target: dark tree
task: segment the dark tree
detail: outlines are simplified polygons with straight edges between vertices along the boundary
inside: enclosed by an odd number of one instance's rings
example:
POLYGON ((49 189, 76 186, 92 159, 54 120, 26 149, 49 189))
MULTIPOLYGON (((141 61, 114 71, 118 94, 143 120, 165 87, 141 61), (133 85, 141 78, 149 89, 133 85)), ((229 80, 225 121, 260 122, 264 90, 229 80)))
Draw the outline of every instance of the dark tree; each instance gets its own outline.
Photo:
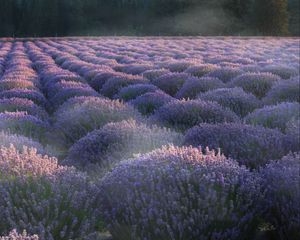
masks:
POLYGON ((259 32, 265 35, 278 35, 276 36, 284 35, 288 35, 289 31, 288 30, 289 25, 288 20, 288 0, 254 0, 254 19, 255 25, 259 32))

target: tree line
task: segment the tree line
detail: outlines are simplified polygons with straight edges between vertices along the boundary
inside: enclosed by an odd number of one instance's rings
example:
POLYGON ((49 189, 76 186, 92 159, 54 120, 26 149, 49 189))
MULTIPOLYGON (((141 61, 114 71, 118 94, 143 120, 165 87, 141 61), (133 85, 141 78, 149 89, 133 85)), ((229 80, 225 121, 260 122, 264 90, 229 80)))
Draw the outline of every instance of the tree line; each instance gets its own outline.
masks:
POLYGON ((274 35, 278 36, 285 35, 299 35, 299 0, 0 0, 0 37, 34 37, 91 35, 95 36, 102 35, 274 35))

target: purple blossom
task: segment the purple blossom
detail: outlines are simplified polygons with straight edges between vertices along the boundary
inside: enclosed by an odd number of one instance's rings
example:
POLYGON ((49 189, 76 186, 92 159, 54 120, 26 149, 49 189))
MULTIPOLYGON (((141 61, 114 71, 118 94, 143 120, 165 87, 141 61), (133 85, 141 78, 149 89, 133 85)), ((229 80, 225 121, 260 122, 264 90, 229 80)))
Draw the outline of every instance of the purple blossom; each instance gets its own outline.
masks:
POLYGON ((231 111, 222 107, 218 104, 213 102, 197 100, 183 100, 179 101, 173 101, 169 103, 164 105, 155 112, 151 120, 165 126, 174 128, 178 130, 186 130, 192 127, 201 123, 213 123, 232 122, 236 122, 240 120, 237 115, 231 111))
POLYGON ((128 102, 134 106, 134 107, 138 109, 138 111, 144 115, 149 115, 153 114, 156 110, 165 104, 166 104, 174 100, 176 100, 167 94, 161 91, 156 91, 154 92, 149 92, 142 95, 133 100, 132 100, 128 102))
POLYGON ((272 87, 272 86, 280 80, 280 77, 277 76, 270 73, 245 73, 233 79, 229 84, 234 87, 239 87, 243 88, 245 92, 251 93, 260 99, 264 97, 272 87))
POLYGON ((299 172, 300 166, 300 156, 298 152, 294 154, 290 154, 277 161, 273 161, 264 168, 260 169, 262 191, 264 194, 264 198, 262 198, 261 207, 264 219, 274 227, 276 232, 280 239, 296 239, 300 238, 299 228, 300 226, 300 190, 299 186, 300 178, 299 172))
POLYGON ((258 127, 237 123, 226 123, 224 124, 201 124, 188 130, 185 136, 184 145, 191 145, 197 147, 197 146, 208 147, 211 149, 220 149, 226 156, 237 160, 241 164, 245 165, 251 168, 256 168, 265 164, 270 160, 282 157, 283 156, 293 149, 292 139, 291 139, 277 130, 270 129, 257 126, 258 127))
POLYGON ((284 102, 276 105, 266 106, 262 108, 258 109, 257 109, 253 112, 247 115, 244 119, 246 123, 254 125, 261 125, 265 127, 272 128, 276 128, 282 131, 283 133, 284 131, 285 133, 287 121, 288 122, 293 119, 300 119, 300 104, 297 102, 292 103, 286 102, 284 102))
POLYGON ((186 80, 181 89, 177 92, 176 97, 176 98, 181 99, 185 98, 186 99, 194 99, 198 96, 197 95, 203 92, 207 92, 207 91, 219 88, 221 88, 225 87, 225 84, 220 80, 216 78, 208 77, 196 78, 198 77, 191 77, 186 80))
POLYGON ((109 229, 114 238, 119 239, 229 239, 238 239, 251 236, 257 224, 256 216, 257 214, 255 206, 259 197, 259 186, 255 176, 243 167, 239 167, 236 162, 212 151, 207 150, 203 155, 202 149, 186 147, 178 148, 170 146, 141 156, 133 160, 123 162, 106 175, 101 183, 101 190, 106 193, 100 196, 103 208, 103 213, 109 229))
POLYGON ((115 123, 110 123, 98 130, 95 130, 79 140, 70 148, 67 159, 68 164, 80 167, 85 167, 91 164, 108 165, 112 165, 114 162, 133 157, 133 154, 145 153, 159 147, 173 143, 181 144, 182 135, 163 128, 159 128, 155 126, 149 127, 143 124, 139 124, 133 120, 132 120, 115 123))
POLYGON ((230 109, 238 115, 242 117, 246 115, 256 109, 262 106, 261 102, 256 98, 253 94, 244 92, 242 88, 221 88, 213 90, 198 95, 197 98, 206 101, 214 101, 225 107, 230 109))

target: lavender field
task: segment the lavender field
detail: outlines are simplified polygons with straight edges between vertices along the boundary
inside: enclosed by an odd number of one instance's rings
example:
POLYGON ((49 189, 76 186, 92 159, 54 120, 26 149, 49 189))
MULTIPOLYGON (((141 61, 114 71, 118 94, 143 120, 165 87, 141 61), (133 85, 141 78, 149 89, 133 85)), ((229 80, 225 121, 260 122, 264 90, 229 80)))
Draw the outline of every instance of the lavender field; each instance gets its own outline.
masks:
POLYGON ((300 240, 300 117, 299 38, 203 38, 199 37, 171 38, 147 37, 143 38, 127 37, 103 37, 99 38, 86 38, 0 39, 0 236, 0 240, 105 240, 265 240, 300 240))

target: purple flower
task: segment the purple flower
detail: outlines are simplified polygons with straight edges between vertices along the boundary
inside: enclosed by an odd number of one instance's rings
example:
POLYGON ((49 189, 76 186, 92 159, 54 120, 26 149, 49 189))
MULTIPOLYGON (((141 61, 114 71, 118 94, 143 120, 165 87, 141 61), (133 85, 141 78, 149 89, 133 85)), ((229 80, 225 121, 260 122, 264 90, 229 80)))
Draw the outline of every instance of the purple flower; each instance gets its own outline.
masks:
POLYGON ((259 187, 256 176, 243 167, 239 167, 236 162, 212 151, 207 150, 204 155, 202 149, 187 147, 178 148, 171 146, 141 156, 133 160, 123 162, 106 175, 101 183, 100 189, 105 193, 100 196, 104 216, 110 232, 117 239, 175 239, 240 239, 251 236, 255 231, 257 220, 256 204, 259 197, 259 187))

